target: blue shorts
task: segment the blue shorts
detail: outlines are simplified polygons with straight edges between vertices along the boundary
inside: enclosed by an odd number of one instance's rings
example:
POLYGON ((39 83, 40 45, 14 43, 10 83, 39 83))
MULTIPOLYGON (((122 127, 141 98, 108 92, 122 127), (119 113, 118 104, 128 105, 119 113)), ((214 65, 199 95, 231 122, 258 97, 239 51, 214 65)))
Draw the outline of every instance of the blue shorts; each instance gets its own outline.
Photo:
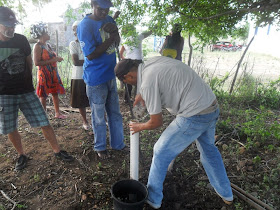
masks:
POLYGON ((49 121, 45 112, 35 92, 30 92, 30 93, 15 95, 0 95, 0 134, 9 134, 17 129, 18 113, 20 109, 29 124, 33 127, 41 127, 49 125, 49 121))

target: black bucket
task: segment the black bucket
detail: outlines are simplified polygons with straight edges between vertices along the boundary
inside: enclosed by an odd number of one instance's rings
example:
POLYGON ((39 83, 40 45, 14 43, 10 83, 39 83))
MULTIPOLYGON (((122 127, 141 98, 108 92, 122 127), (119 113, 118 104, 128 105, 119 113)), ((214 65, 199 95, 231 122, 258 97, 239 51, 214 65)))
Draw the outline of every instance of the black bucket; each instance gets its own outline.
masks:
POLYGON ((145 185, 135 180, 122 180, 117 182, 112 186, 111 193, 113 198, 113 202, 114 210, 142 210, 148 195, 148 191, 145 185))

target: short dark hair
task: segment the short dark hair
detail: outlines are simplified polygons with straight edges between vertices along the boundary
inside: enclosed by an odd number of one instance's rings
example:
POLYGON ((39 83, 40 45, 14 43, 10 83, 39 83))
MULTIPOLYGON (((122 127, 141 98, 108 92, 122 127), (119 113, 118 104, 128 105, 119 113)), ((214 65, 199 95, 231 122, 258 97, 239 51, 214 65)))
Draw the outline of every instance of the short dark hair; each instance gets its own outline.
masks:
POLYGON ((121 81, 124 79, 124 75, 128 74, 132 69, 133 67, 137 67, 138 69, 138 67, 141 62, 141 60, 139 63, 139 60, 128 59, 124 59, 119 62, 118 63, 115 68, 114 70, 117 78, 121 81))

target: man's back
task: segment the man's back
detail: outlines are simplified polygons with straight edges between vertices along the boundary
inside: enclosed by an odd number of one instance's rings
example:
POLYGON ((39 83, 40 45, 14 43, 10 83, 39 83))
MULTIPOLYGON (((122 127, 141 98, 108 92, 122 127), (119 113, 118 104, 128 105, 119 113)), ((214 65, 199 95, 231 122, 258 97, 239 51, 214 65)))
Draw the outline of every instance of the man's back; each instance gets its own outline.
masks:
POLYGON ((169 112, 175 115, 187 117, 192 116, 209 107, 216 97, 208 85, 188 66, 180 61, 171 58, 160 56, 149 59, 142 66, 140 63, 139 69, 142 74, 142 82, 140 88, 140 92, 146 103, 147 108, 150 114, 157 114, 161 112, 161 108, 163 107, 167 108, 169 112))

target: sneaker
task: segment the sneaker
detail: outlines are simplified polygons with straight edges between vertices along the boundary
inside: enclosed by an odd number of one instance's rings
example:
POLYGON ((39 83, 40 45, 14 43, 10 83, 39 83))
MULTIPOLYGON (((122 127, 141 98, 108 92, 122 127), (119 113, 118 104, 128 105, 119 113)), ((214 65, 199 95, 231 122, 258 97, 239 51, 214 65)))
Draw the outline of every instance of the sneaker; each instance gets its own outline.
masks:
POLYGON ((146 202, 148 204, 153 208, 155 209, 159 209, 161 206, 162 205, 157 205, 153 203, 147 199, 146 202))
POLYGON ((219 194, 219 197, 221 197, 224 203, 228 205, 231 205, 233 202, 233 200, 229 201, 224 199, 216 190, 216 189, 212 187, 218 196, 219 194))
POLYGON ((234 202, 232 201, 228 201, 224 199, 222 199, 225 204, 230 205, 234 202))
POLYGON ((28 160, 27 156, 22 154, 22 156, 21 154, 17 161, 15 166, 15 170, 21 170, 26 167, 27 161, 28 160))
POLYGON ((130 147, 127 145, 126 145, 120 150, 126 152, 130 152, 130 147))
POLYGON ((56 153, 54 153, 56 157, 57 157, 64 161, 69 162, 71 162, 75 159, 65 151, 64 150, 60 150, 60 152, 56 153))

